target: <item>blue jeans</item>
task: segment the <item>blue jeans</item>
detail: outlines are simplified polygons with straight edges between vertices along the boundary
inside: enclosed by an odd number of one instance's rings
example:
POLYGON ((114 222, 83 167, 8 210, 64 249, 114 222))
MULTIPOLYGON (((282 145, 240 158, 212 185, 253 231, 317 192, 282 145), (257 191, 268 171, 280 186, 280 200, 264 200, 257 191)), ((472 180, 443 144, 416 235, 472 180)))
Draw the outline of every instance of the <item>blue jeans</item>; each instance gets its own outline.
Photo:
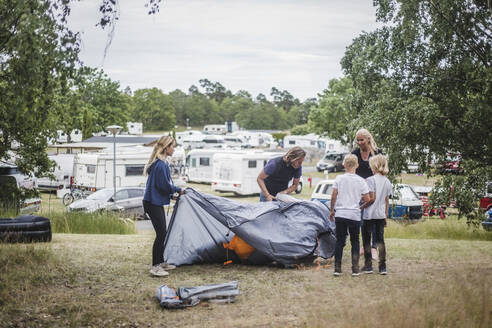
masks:
POLYGON ((335 270, 341 270, 341 265, 343 253, 343 248, 345 247, 347 234, 350 234, 351 247, 352 267, 352 272, 357 273, 359 272, 359 256, 360 244, 359 240, 360 228, 360 222, 358 221, 348 219, 339 217, 335 217, 336 231, 335 259, 335 270))
POLYGON ((267 200, 267 199, 263 192, 260 191, 260 202, 266 202, 267 200))

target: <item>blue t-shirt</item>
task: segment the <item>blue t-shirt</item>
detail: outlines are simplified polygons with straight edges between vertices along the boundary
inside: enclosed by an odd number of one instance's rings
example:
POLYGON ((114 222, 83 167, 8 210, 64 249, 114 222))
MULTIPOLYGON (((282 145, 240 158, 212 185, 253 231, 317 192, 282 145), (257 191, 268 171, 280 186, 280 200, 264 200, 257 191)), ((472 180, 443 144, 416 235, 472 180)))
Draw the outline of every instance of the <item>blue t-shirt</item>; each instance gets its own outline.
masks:
POLYGON ((147 179, 146 188, 143 200, 147 201, 154 205, 160 206, 169 204, 172 195, 177 192, 181 192, 181 188, 174 186, 171 179, 170 171, 168 163, 158 159, 148 168, 147 172, 149 175, 147 179))
POLYGON ((300 178, 302 174, 302 165, 297 169, 291 166, 286 164, 283 160, 282 156, 271 159, 268 161, 263 170, 268 177, 265 180, 265 184, 268 191, 271 195, 275 196, 279 192, 284 190, 288 188, 289 181, 293 178, 300 178))

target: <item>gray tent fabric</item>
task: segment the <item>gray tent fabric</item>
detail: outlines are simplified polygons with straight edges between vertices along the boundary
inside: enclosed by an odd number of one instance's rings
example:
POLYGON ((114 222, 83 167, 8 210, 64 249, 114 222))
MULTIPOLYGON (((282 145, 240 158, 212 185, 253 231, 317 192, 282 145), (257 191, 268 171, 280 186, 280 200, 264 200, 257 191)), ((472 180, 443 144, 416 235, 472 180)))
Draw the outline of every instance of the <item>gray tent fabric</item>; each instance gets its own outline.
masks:
POLYGON ((267 202, 252 204, 239 203, 222 197, 202 193, 188 187, 176 204, 170 221, 165 242, 164 258, 166 262, 175 265, 206 263, 222 263, 228 259, 234 259, 232 250, 227 252, 221 243, 228 243, 236 234, 256 250, 248 260, 253 264, 265 264, 271 262, 277 262, 285 265, 296 264, 319 255, 327 259, 333 255, 335 243, 335 224, 329 220, 329 207, 317 201, 302 201, 294 203, 274 202, 267 202))

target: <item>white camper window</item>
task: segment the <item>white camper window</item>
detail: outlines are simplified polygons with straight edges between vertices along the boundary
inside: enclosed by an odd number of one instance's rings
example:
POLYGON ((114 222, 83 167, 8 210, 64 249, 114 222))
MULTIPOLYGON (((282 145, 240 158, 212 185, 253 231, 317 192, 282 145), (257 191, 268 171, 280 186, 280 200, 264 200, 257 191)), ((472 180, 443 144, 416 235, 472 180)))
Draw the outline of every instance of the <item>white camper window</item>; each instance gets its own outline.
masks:
POLYGON ((144 165, 125 165, 125 175, 128 176, 139 176, 143 175, 144 165))
POLYGON ((310 145, 313 146, 317 145, 316 144, 316 141, 310 141, 310 145))
POLYGON ((289 144, 291 145, 295 145, 295 140, 289 140, 289 144))
POLYGON ((192 158, 191 163, 191 167, 196 168, 197 164, 196 166, 196 158, 192 158))
POLYGON ((200 166, 210 166, 210 158, 206 157, 200 157, 200 163, 199 161, 200 166))
POLYGON ((96 165, 90 165, 90 164, 86 166, 87 168, 87 173, 90 174, 94 174, 96 171, 96 165))
POLYGON ((255 160, 249 160, 248 163, 248 168, 256 168, 257 166, 257 161, 255 160))

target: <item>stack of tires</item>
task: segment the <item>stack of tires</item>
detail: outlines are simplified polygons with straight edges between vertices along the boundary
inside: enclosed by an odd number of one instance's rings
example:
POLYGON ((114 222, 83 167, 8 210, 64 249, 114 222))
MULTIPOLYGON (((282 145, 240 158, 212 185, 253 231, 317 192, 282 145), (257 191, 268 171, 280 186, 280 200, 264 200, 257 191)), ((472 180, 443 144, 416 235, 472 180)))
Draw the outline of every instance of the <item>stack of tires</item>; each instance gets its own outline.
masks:
POLYGON ((6 218, 0 218, 0 242, 48 242, 52 240, 51 224, 49 219, 41 216, 23 215, 14 219, 6 218))

